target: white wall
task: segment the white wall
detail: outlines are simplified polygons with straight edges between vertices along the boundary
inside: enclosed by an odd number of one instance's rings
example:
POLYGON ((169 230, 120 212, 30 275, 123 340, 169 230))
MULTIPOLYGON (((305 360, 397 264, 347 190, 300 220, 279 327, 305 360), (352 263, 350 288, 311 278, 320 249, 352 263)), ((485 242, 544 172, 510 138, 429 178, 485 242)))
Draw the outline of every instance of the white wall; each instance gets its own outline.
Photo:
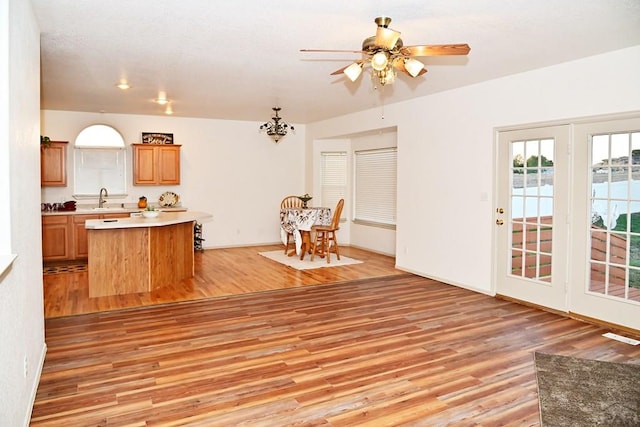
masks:
POLYGON ((2 251, 7 250, 18 255, 9 271, 0 277, 0 426, 19 426, 28 424, 45 352, 43 315, 40 212, 37 206, 40 197, 39 150, 39 83, 40 79, 39 58, 39 32, 30 2, 19 0, 0 0, 0 94, 0 133, 0 157, 4 166, 1 172, 0 196, 3 201, 0 213, 0 235, 2 251))
MULTIPOLYGON (((101 123, 111 125, 122 134, 127 144, 127 174, 129 196, 124 199, 108 199, 108 203, 135 203, 144 194, 150 202, 156 202, 163 192, 172 191, 180 195, 182 205, 193 211, 205 211, 213 214, 214 220, 203 224, 204 248, 239 246, 280 242, 279 209, 281 199, 286 195, 312 193, 304 185, 304 138, 305 126, 295 124, 295 133, 291 132, 277 144, 259 130, 260 122, 199 119, 175 117, 107 114, 43 110, 42 115, 42 132, 53 140, 69 140, 67 169, 68 175, 68 187, 47 187, 42 190, 42 202, 58 202, 72 199, 73 187, 73 143, 78 133, 89 124, 101 123), (141 142, 141 132, 162 132, 174 134, 174 142, 181 145, 181 184, 177 186, 132 186, 131 143, 141 142)), ((98 203, 93 200, 77 203, 98 203)))
MULTIPOLYGON (((337 238, 340 245, 349 245, 392 256, 395 255, 396 245, 396 236, 395 229, 354 223, 353 200, 354 181, 353 158, 355 151, 362 150, 396 147, 397 143, 396 132, 394 128, 387 128, 369 132, 346 136, 340 138, 322 139, 316 140, 313 145, 313 169, 318 175, 321 167, 320 157, 322 152, 330 151, 347 152, 347 186, 343 216, 348 219, 341 223, 337 238)), ((313 194, 321 195, 321 181, 317 178, 313 183, 313 194)), ((324 205, 321 199, 314 199, 315 203, 324 205)))
MULTIPOLYGON (((640 46, 626 49, 449 91, 402 103, 386 104, 383 119, 379 108, 307 125, 307 145, 311 148, 316 140, 357 133, 382 127, 398 126, 398 222, 396 238, 396 263, 399 268, 449 283, 488 293, 494 293, 492 282, 492 242, 494 230, 494 134, 497 127, 640 110, 640 46)), ((314 180, 314 171, 306 171, 307 180, 314 180)), ((422 84, 428 85, 428 74, 422 84)), ((311 169, 312 163, 307 157, 307 163, 311 169)))

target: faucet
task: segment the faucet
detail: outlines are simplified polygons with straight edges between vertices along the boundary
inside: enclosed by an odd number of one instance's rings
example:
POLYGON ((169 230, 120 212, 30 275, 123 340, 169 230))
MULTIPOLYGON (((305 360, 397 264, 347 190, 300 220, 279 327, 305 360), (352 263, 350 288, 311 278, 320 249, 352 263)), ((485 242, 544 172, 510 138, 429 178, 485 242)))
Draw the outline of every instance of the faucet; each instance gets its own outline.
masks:
POLYGON ((100 189, 98 207, 100 208, 104 207, 103 206, 106 201, 103 197, 103 193, 104 193, 104 197, 108 197, 108 193, 106 188, 102 188, 100 189))

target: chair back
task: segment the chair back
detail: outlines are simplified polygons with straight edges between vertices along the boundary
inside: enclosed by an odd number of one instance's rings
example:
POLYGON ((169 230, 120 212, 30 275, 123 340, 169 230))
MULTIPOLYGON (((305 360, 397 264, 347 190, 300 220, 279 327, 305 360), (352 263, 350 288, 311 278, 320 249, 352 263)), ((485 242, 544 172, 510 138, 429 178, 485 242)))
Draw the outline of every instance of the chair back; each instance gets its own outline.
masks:
POLYGON ((288 208, 293 208, 302 207, 303 203, 297 196, 287 196, 282 200, 281 205, 281 209, 288 208))
POLYGON ((342 209, 343 211, 344 199, 340 199, 336 206, 332 220, 331 224, 331 228, 335 229, 339 229, 339 225, 342 209))

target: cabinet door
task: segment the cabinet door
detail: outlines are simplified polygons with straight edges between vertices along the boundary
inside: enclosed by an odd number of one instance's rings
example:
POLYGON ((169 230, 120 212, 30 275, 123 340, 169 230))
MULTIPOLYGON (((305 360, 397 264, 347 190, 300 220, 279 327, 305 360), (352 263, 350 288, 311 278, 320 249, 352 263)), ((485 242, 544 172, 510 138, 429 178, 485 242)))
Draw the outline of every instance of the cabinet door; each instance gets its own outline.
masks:
POLYGON ((176 185, 180 184, 180 146, 169 146, 160 146, 158 149, 158 184, 165 185, 176 185))
POLYGON ((67 186, 66 161, 66 142, 51 142, 50 146, 41 146, 41 186, 67 186))
POLYGON ((157 178, 158 174, 157 169, 156 150, 156 146, 152 145, 134 145, 133 148, 134 172, 133 177, 134 181, 134 185, 153 185, 157 184, 157 178))
POLYGON ((88 251, 87 232, 85 226, 85 221, 92 219, 99 219, 100 215, 71 215, 73 224, 73 258, 77 259, 88 258, 88 251))
POLYGON ((70 231, 69 216, 48 216, 42 217, 42 249, 44 261, 61 260, 66 260, 71 259, 70 242, 70 231))

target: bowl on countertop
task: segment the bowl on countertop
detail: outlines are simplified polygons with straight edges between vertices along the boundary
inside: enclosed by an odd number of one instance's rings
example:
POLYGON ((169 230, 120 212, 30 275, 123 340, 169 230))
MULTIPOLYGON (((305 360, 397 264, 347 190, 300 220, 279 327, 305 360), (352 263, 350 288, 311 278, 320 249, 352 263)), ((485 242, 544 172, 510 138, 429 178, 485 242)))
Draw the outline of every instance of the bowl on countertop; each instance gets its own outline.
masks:
POLYGON ((158 211, 148 211, 144 210, 146 211, 142 211, 142 215, 146 218, 154 218, 158 217, 160 212, 158 211))

